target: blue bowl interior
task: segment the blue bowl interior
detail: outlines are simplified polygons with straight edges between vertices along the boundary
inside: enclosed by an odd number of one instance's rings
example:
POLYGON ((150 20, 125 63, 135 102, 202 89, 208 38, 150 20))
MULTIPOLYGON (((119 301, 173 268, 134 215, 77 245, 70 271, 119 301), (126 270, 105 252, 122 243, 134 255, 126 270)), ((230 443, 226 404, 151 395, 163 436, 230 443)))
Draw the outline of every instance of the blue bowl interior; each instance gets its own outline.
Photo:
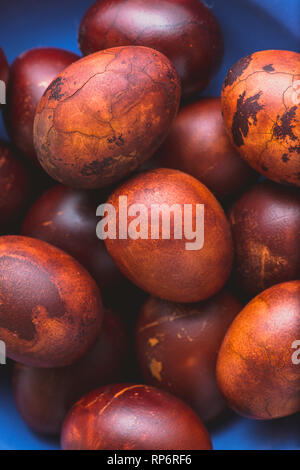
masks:
MULTIPOLYGON (((222 67, 203 95, 208 96, 219 95, 224 78, 230 66, 243 56, 258 50, 271 49, 300 50, 299 28, 300 14, 300 0, 208 0, 204 3, 211 8, 221 23, 225 38, 225 55, 222 67)), ((77 33, 80 19, 93 0, 10 0, 1 3, 0 36, 0 44, 5 51, 10 62, 23 51, 38 46, 50 46, 63 48, 78 52, 77 33)), ((229 413, 210 426, 215 449, 267 449, 300 449, 300 415, 269 422, 260 422, 244 419, 229 413)), ((11 387, 11 365, 0 365, 0 449, 59 449, 58 439, 39 436, 30 431, 19 415, 14 404, 11 387)), ((0 121, 0 137, 7 137, 1 120, 0 121)))

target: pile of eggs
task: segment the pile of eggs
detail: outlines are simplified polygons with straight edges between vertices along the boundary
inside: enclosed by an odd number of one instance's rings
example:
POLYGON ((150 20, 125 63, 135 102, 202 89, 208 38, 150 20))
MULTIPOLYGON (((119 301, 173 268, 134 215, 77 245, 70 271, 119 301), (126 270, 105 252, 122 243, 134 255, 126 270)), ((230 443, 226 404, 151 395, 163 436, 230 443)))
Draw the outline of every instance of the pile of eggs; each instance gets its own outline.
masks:
POLYGON ((220 97, 197 98, 219 67, 224 53, 221 27, 209 9, 197 0, 100 0, 89 9, 80 23, 79 44, 83 57, 61 49, 37 48, 21 54, 9 68, 4 52, 0 48, 0 79, 7 85, 7 103, 1 107, 11 143, 0 141, 0 340, 5 343, 8 358, 15 360, 13 379, 15 401, 20 414, 34 431, 45 434, 61 434, 62 449, 169 450, 212 449, 211 440, 205 425, 221 415, 227 406, 250 419, 271 420, 300 412, 300 330, 300 150, 299 95, 300 56, 297 52, 276 50, 259 51, 240 59, 227 73, 220 97), (175 214, 171 236, 163 237, 161 226, 156 237, 149 236, 155 228, 150 215, 153 205, 183 209, 188 205, 203 207, 203 227, 198 227, 195 214, 191 222, 195 237, 203 229, 201 245, 188 249, 189 236, 175 237, 175 214), (126 197, 128 206, 142 208, 149 225, 143 238, 140 218, 137 237, 122 236, 120 199, 126 197), (99 239, 96 233, 100 203, 115 208, 115 236, 99 239))

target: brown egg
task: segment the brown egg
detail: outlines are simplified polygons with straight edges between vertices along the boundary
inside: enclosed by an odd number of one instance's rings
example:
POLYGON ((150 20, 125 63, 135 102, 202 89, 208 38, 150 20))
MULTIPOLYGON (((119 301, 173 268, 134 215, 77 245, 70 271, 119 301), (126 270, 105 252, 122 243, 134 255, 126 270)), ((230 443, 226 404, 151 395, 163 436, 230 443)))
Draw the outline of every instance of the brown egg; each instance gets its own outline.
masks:
POLYGON ((25 208, 28 202, 30 190, 29 189, 29 177, 26 170, 13 151, 10 145, 0 140, 0 231, 20 216, 25 208))
POLYGON ((85 267, 98 283, 100 288, 104 291, 109 288, 113 288, 122 278, 121 273, 107 252, 103 241, 98 239, 96 235, 96 228, 97 222, 96 209, 104 200, 105 195, 100 193, 73 189, 61 185, 57 185, 43 194, 33 205, 27 214, 22 227, 22 234, 31 237, 40 239, 52 244, 68 253, 76 259, 85 267))
POLYGON ((244 161, 231 144, 226 132, 221 113, 221 98, 204 98, 181 109, 175 121, 167 138, 158 152, 158 163, 163 166, 180 170, 190 174, 207 186, 216 196, 222 200, 240 191, 256 179, 256 174, 244 161))
POLYGON ((210 299, 196 304, 177 304, 151 297, 146 302, 143 307, 137 323, 136 334, 136 342, 139 361, 145 382, 173 393, 191 406, 197 413, 202 420, 207 421, 214 418, 223 411, 225 404, 216 383, 216 364, 218 351, 226 332, 234 318, 242 309, 242 305, 229 293, 223 291, 210 299))
POLYGON ((177 112, 180 98, 180 86, 178 77, 174 68, 170 61, 160 53, 149 48, 128 46, 98 52, 82 59, 71 65, 50 85, 39 104, 35 119, 34 129, 35 145, 40 162, 46 171, 55 179, 71 187, 90 188, 107 186, 125 177, 142 163, 153 155, 164 139, 177 112))
POLYGON ((100 331, 102 316, 102 306, 100 294, 95 282, 82 266, 67 254, 49 244, 39 240, 17 236, 2 236, 0 241, 0 338, 5 342, 8 357, 24 364, 36 367, 58 367, 68 365, 81 357, 95 341, 100 331))
POLYGON ((120 368, 124 360, 127 347, 124 327, 118 316, 111 311, 106 311, 104 316, 103 327, 95 344, 80 360, 69 366, 58 368, 33 368, 19 364, 15 365, 13 381, 16 405, 25 422, 36 432, 48 434, 59 434, 62 422, 72 405, 85 394, 101 386, 120 379, 120 368))
POLYGON ((203 424, 194 412, 185 404, 175 397, 163 391, 144 385, 117 384, 101 388, 87 395, 74 405, 63 424, 61 443, 63 450, 210 450, 212 447, 209 436, 203 424))
POLYGON ((268 50, 255 53, 239 60, 229 72, 225 80, 222 91, 222 107, 225 124, 234 145, 244 159, 257 171, 268 178, 280 183, 300 186, 300 128, 299 115, 300 111, 299 100, 300 54, 290 51, 268 50))
POLYGON ((12 64, 9 84, 8 97, 8 104, 5 111, 8 132, 15 145, 32 161, 37 162, 37 158, 33 143, 33 125, 35 112, 39 101, 46 89, 61 71, 73 62, 80 58, 79 56, 71 52, 55 48, 35 48, 20 55, 12 64))
POLYGON ((193 177, 179 171, 168 169, 159 169, 137 175, 119 187, 108 200, 115 212, 116 218, 112 212, 101 222, 110 228, 116 226, 116 237, 113 233, 105 241, 108 251, 121 270, 133 283, 154 296, 176 302, 196 302, 212 296, 223 287, 231 271, 233 251, 229 224, 220 205, 208 189, 193 177), (142 204, 140 216, 133 216, 134 204, 142 204), (127 211, 123 209, 121 196, 126 196, 127 211), (201 205, 205 206, 203 214, 201 205), (143 220, 140 225, 139 218, 143 220))
POLYGON ((283 417, 300 411, 300 369, 293 359, 295 351, 293 347, 300 334, 300 280, 276 285, 262 292, 249 303, 236 318, 225 337, 219 353, 217 368, 218 383, 223 394, 230 406, 239 413, 250 418, 259 419, 270 419, 283 417))
POLYGON ((136 45, 151 47, 165 54, 174 64, 182 82, 184 96, 197 93, 204 89, 220 65, 223 55, 223 39, 221 30, 217 20, 211 11, 198 0, 126 0, 100 0, 89 8, 81 23, 79 31, 79 45, 84 55, 115 46, 136 45))
POLYGON ((235 249, 234 281, 236 286, 249 296, 253 296, 265 289, 275 284, 300 278, 300 197, 298 189, 281 186, 269 181, 265 181, 254 186, 241 196, 239 200, 234 204, 229 213, 235 249))
POLYGON ((6 56, 2 48, 0 46, 0 80, 4 82, 5 85, 7 85, 9 77, 9 67, 6 56))

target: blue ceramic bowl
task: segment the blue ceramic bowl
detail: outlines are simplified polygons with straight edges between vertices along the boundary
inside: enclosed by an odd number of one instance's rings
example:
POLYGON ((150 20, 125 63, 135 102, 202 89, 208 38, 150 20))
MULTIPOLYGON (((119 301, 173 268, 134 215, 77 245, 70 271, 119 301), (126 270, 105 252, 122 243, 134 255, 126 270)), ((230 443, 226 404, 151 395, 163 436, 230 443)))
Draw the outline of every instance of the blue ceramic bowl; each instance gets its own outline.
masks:
MULTIPOLYGON (((243 56, 258 50, 273 49, 299 50, 300 43, 299 32, 300 4, 299 0, 206 0, 205 2, 213 11, 218 18, 224 31, 226 52, 222 68, 204 93, 208 96, 219 95, 224 78, 230 66, 243 56)), ((1 1, 0 20, 0 45, 5 51, 10 62, 23 51, 38 46, 51 46, 65 48, 78 53, 77 40, 77 31, 81 17, 94 0, 11 0, 1 1)), ((230 414, 213 424, 210 429, 215 449, 296 449, 300 450, 300 415, 269 422, 260 422, 248 420, 230 414)), ((16 411, 11 390, 11 365, 0 365, 0 449, 59 449, 59 440, 38 436, 29 430, 16 411)), ((0 122, 0 137, 6 137, 2 121, 0 122)))

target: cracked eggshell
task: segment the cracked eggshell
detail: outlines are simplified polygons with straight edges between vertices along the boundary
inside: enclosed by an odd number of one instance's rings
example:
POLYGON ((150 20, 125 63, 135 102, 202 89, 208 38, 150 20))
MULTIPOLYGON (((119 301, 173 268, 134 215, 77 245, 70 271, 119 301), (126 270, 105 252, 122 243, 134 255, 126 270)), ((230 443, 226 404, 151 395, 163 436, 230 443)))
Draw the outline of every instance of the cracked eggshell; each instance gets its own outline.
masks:
POLYGON ((272 50, 267 50, 254 53, 239 60, 228 73, 223 85, 222 94, 222 109, 226 127, 233 143, 242 156, 253 168, 266 177, 279 183, 300 186, 300 95, 299 91, 300 69, 300 54, 292 51, 272 50))
POLYGON ((0 242, 0 338, 6 343, 7 357, 30 366, 39 367, 58 367, 68 365, 81 357, 95 341, 100 331, 103 313, 100 293, 94 280, 80 264, 62 251, 45 242, 30 238, 18 236, 2 236, 0 242))
POLYGON ((11 69, 8 92, 8 101, 5 110, 5 118, 8 132, 12 140, 18 149, 33 162, 37 163, 37 158, 33 142, 33 127, 35 112, 38 104, 45 90, 61 71, 75 61, 79 59, 78 55, 62 49, 54 48, 36 48, 25 52, 15 59, 11 66, 11 69))
POLYGON ((180 99, 180 85, 178 76, 171 62, 161 53, 145 47, 128 46, 115 48, 95 53, 76 62, 63 71, 50 85, 39 104, 34 123, 34 141, 39 160, 44 169, 55 179, 71 187, 84 188, 92 188, 108 186, 126 176, 153 155, 164 139, 177 113, 180 99))
POLYGON ((137 45, 150 47, 163 53, 173 62, 181 79, 184 96, 192 95, 203 90, 219 67, 222 61, 224 49, 222 32, 216 18, 210 9, 197 0, 125 0, 100 0, 90 7, 82 20, 79 31, 79 45, 84 55, 90 54, 99 50, 122 45, 137 45))
MULTIPOLYGON (((127 181, 117 188, 109 198, 107 202, 114 206, 116 214, 116 222, 112 215, 108 216, 107 223, 116 226, 116 238, 106 238, 105 243, 108 251, 125 276, 139 287, 154 296, 176 302, 195 302, 206 299, 215 294, 222 288, 230 275, 233 257, 233 246, 229 223, 222 208, 211 192, 201 183, 190 175, 171 169, 158 169, 139 174, 127 181), (142 238, 135 239, 129 236, 125 239, 119 238, 120 226, 120 212, 119 197, 126 195, 128 208, 134 204, 141 204, 150 222, 142 238), (204 242, 198 239, 199 245, 187 250, 186 244, 188 240, 185 236, 185 228, 188 232, 188 224, 184 223, 185 204, 189 204, 192 209, 192 219, 193 229, 199 234, 204 233, 204 242), (157 238, 152 237, 152 230, 155 226, 155 221, 151 224, 152 218, 151 213, 156 204, 162 209, 164 216, 170 217, 170 239, 163 239, 161 212, 157 230, 157 238), (167 211, 174 205, 180 208, 181 212, 179 221, 182 225, 181 236, 174 238, 174 213, 167 211), (204 224, 199 214, 196 219, 196 205, 204 205, 204 224)), ((131 224, 136 218, 129 215, 127 219, 128 230, 131 224)))
POLYGON ((229 292, 223 291, 208 300, 194 304, 177 304, 150 297, 143 306, 136 327, 136 345, 139 362, 145 382, 173 393, 191 406, 203 421, 212 420, 220 414, 226 406, 217 385, 215 372, 218 352, 227 330, 236 316, 242 309, 242 305, 229 292))
POLYGON ((250 418, 265 420, 287 416, 300 411, 300 370, 299 365, 294 364, 292 359, 294 351, 293 343, 299 339, 300 325, 300 280, 275 285, 264 291, 252 300, 235 319, 225 337, 219 353, 217 367, 217 378, 220 389, 230 407, 240 414, 250 418))
POLYGON ((270 181, 265 181, 254 186, 242 195, 238 201, 232 206, 229 212, 229 220, 231 225, 235 251, 235 259, 233 273, 235 283, 245 294, 252 297, 267 288, 275 284, 300 278, 300 200, 298 188, 281 186, 270 181))
POLYGON ((211 450, 212 446, 208 432, 196 414, 187 405, 177 398, 163 391, 144 385, 116 384, 98 389, 85 396, 73 406, 66 418, 63 425, 61 440, 62 450, 200 450, 211 450))

